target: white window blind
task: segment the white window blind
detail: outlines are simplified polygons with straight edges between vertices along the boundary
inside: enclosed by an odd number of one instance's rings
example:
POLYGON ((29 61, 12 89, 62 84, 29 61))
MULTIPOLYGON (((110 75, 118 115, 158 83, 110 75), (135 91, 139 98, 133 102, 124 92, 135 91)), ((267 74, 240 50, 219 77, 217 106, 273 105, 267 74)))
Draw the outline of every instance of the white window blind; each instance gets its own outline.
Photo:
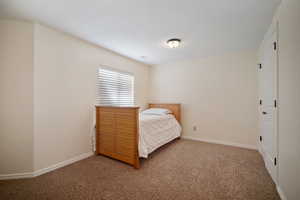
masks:
POLYGON ((103 68, 99 68, 98 70, 97 83, 97 105, 114 106, 133 106, 135 102, 134 95, 134 76, 130 75, 130 74, 103 68))

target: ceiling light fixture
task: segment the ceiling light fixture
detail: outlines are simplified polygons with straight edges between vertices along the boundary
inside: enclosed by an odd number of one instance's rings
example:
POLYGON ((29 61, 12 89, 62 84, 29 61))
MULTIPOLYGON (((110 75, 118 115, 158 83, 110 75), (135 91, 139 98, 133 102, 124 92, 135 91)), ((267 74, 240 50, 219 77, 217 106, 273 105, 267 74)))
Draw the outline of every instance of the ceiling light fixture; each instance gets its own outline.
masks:
POLYGON ((169 39, 166 43, 168 47, 172 48, 176 48, 179 47, 179 46, 181 42, 181 40, 176 38, 172 38, 174 39, 169 39))

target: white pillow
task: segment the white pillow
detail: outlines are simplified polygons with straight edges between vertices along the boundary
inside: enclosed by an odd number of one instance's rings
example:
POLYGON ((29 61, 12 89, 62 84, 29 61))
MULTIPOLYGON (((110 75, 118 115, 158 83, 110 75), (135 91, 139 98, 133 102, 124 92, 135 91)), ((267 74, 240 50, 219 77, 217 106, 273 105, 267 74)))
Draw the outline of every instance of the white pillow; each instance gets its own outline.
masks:
POLYGON ((142 114, 157 115, 162 115, 171 114, 172 112, 170 110, 162 108, 149 108, 151 109, 147 109, 143 111, 142 110, 142 114))

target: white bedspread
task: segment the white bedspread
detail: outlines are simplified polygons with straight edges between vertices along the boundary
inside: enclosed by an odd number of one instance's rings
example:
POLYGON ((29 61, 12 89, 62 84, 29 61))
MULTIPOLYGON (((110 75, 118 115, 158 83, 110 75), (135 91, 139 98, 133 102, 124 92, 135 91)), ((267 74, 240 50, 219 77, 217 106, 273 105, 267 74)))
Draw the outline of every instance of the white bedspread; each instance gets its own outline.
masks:
POLYGON ((177 121, 173 115, 152 115, 140 114, 139 129, 139 155, 140 157, 147 158, 150 153, 161 146, 171 141, 180 136, 181 130, 182 130, 180 125, 177 121))

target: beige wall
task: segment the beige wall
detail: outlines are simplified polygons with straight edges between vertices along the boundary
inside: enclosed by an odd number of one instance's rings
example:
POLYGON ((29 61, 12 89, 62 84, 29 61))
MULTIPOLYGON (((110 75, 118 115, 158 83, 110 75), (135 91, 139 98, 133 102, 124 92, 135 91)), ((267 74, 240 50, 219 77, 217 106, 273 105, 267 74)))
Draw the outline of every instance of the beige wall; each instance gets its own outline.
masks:
POLYGON ((10 21, 4 20, 0 20, 0 175, 17 173, 30 172, 33 168, 33 25, 25 22, 10 21))
POLYGON ((102 65, 133 73, 135 77, 135 85, 136 103, 142 107, 146 106, 148 97, 148 83, 149 67, 145 65, 68 35, 54 30, 41 25, 9 20, 0 20, 0 90, 1 94, 0 103, 0 175, 5 175, 17 173, 31 172, 39 170, 88 152, 92 151, 91 137, 94 130, 94 107, 96 95, 96 69, 102 65))
POLYGON ((256 52, 240 52, 217 57, 184 61, 162 65, 152 67, 150 72, 151 88, 151 95, 150 100, 154 102, 174 102, 182 104, 183 135, 198 139, 224 143, 231 143, 240 144, 252 147, 256 147, 258 134, 257 89, 257 77, 256 52), (197 130, 193 132, 193 126, 197 126, 197 130))
POLYGON ((300 33, 300 0, 283 0, 282 3, 274 20, 279 22, 279 165, 278 169, 279 181, 279 186, 282 190, 288 200, 298 200, 300 197, 300 147, 299 143, 300 139, 300 105, 299 107, 300 97, 299 87, 300 85, 300 33))
POLYGON ((65 34, 40 25, 35 25, 34 32, 35 37, 34 44, 35 53, 34 60, 34 125, 35 170, 41 169, 81 154, 92 151, 91 139, 91 135, 93 128, 93 115, 95 101, 96 87, 96 76, 97 68, 103 65, 108 66, 133 73, 135 76, 135 87, 136 101, 138 105, 143 106, 147 105, 148 85, 148 66, 126 58, 101 48, 97 47, 65 34))

